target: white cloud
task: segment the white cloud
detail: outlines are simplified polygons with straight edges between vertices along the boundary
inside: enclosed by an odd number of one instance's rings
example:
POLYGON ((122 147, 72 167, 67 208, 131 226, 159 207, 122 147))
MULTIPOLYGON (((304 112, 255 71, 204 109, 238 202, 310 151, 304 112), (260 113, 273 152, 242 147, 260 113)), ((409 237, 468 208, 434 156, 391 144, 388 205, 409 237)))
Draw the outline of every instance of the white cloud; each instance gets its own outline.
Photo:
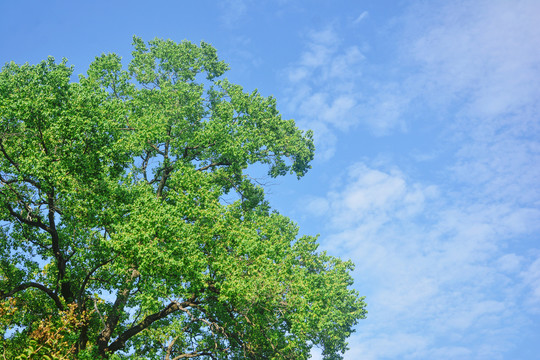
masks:
MULTIPOLYGON (((308 34, 305 49, 297 62, 291 65, 287 72, 289 83, 289 105, 301 123, 308 127, 317 122, 325 123, 330 131, 345 131, 362 123, 374 134, 380 136, 396 131, 403 132, 409 130, 411 122, 427 110, 432 111, 432 121, 448 121, 448 116, 457 116, 453 124, 460 127, 451 129, 445 124, 446 130, 471 135, 478 126, 496 132, 508 125, 513 127, 517 117, 521 124, 520 129, 528 129, 528 135, 540 136, 539 124, 530 117, 539 110, 536 99, 540 96, 540 84, 537 80, 540 55, 540 27, 536 26, 536 15, 540 10, 540 4, 533 0, 521 0, 510 3, 505 1, 462 1, 444 4, 439 2, 418 3, 410 6, 410 11, 397 22, 403 25, 393 29, 398 33, 391 41, 397 41, 398 49, 395 61, 373 59, 361 51, 362 46, 345 42, 336 26, 330 26, 321 31, 313 31, 308 34), (493 119, 487 124, 482 124, 486 118, 493 119)), ((358 23, 368 15, 364 12, 352 23, 358 23)))
POLYGON ((540 289, 540 266, 512 253, 505 255, 506 239, 518 237, 529 230, 508 225, 506 220, 509 210, 504 204, 465 204, 446 197, 445 193, 433 185, 428 186, 412 181, 399 171, 371 167, 363 163, 350 166, 341 185, 313 203, 318 205, 317 214, 330 221, 330 235, 323 239, 323 248, 351 259, 357 264, 355 275, 360 292, 368 297, 369 312, 367 324, 361 323, 352 351, 347 358, 353 359, 357 353, 366 358, 430 358, 434 354, 443 354, 445 349, 451 354, 467 354, 466 358, 488 358, 504 351, 501 339, 514 334, 522 321, 524 284, 528 284, 529 293, 536 295, 536 289, 540 289), (403 343, 405 336, 414 339, 413 343, 403 343), (473 341, 481 343, 475 347, 466 347, 473 341), (516 277, 519 273, 524 280, 520 282, 516 277), (388 349, 390 343, 395 345, 388 349))
POLYGON ((528 296, 526 300, 527 305, 532 308, 532 311, 536 313, 540 313, 540 257, 534 261, 526 270, 521 273, 523 279, 528 288, 528 296))
POLYGON ((369 219, 381 225, 390 220, 389 210, 395 216, 401 218, 413 216, 423 210, 424 199, 433 195, 437 192, 435 187, 422 188, 419 184, 407 185, 403 174, 394 169, 389 174, 376 169, 372 169, 361 163, 351 166, 348 170, 345 188, 330 193, 332 218, 336 226, 352 225, 369 219))
POLYGON ((497 260, 497 265, 499 266, 500 270, 506 272, 510 273, 514 273, 521 268, 521 265, 524 260, 522 256, 517 255, 513 253, 509 253, 502 256, 497 260))
MULTIPOLYGON (((408 82, 414 90, 409 96, 420 97, 434 111, 445 114, 444 122, 451 118, 451 125, 446 127, 457 145, 457 162, 451 166, 454 180, 462 181, 479 197, 497 198, 506 202, 537 204, 540 200, 540 190, 537 184, 540 177, 540 128, 538 100, 540 96, 540 68, 540 28, 536 24, 536 15, 540 10, 540 2, 524 0, 511 2, 501 1, 462 1, 439 7, 414 8, 415 12, 432 15, 428 24, 422 24, 421 32, 409 34, 404 42, 403 51, 419 70, 409 77, 408 82)), ((419 14, 408 17, 409 22, 417 21, 419 14)))
POLYGON ((368 90, 369 95, 365 99, 360 105, 358 110, 361 115, 361 119, 375 135, 380 136, 386 135, 393 131, 399 131, 404 132, 407 128, 404 115, 411 100, 399 85, 394 83, 388 83, 384 84, 377 84, 371 85, 372 89, 368 90))
MULTIPOLYGON (((325 125, 326 135, 347 131, 363 124, 371 133, 380 136, 396 131, 406 131, 406 125, 403 115, 409 104, 409 90, 402 87, 399 81, 382 83, 374 80, 372 75, 365 76, 364 72, 369 60, 361 50, 362 46, 356 44, 346 45, 335 26, 330 26, 320 31, 312 31, 307 35, 305 49, 297 61, 286 70, 285 77, 288 81, 286 96, 290 110, 302 126, 309 128, 325 125)), ((317 143, 317 148, 328 154, 334 154, 333 143, 317 143)), ((357 20, 367 16, 366 11, 357 20)))
MULTIPOLYGON (((409 54, 423 65, 422 73, 430 80, 431 87, 437 89, 439 96, 470 97, 470 112, 480 116, 494 116, 530 103, 536 99, 532 96, 540 87, 535 78, 538 71, 536 64, 540 58, 540 29, 537 25, 537 14, 540 10, 540 3, 533 0, 507 2, 503 1, 487 1, 461 1, 442 6, 428 7, 424 9, 414 8, 415 12, 431 15, 431 23, 423 24, 422 35, 415 39, 407 39, 407 44, 411 44, 409 54)), ((410 21, 417 21, 419 14, 412 15, 410 21)))
POLYGON ((317 197, 312 197, 306 201, 307 203, 305 209, 310 213, 317 216, 320 216, 327 213, 329 207, 329 203, 325 198, 317 197))
POLYGON ((351 351, 346 358, 387 359, 499 359, 518 342, 520 332, 526 331, 531 316, 540 314, 540 263, 537 239, 540 228, 540 111, 540 27, 536 26, 540 3, 532 0, 500 1, 459 1, 453 2, 424 2, 411 5, 395 35, 399 39, 401 56, 389 62, 389 75, 384 79, 369 73, 370 56, 352 57, 347 66, 335 66, 355 70, 352 85, 345 80, 342 89, 330 64, 355 46, 337 42, 310 48, 310 61, 300 65, 302 74, 291 88, 305 90, 290 103, 311 123, 321 123, 331 132, 349 129, 358 124, 365 124, 377 135, 397 130, 414 131, 413 121, 440 128, 438 148, 432 149, 429 161, 441 175, 432 181, 422 180, 404 171, 404 167, 356 163, 341 175, 341 183, 315 202, 318 215, 328 219, 328 234, 321 237, 325 250, 354 260, 356 285, 362 295, 367 295, 368 319, 360 323, 357 334, 351 340, 351 351), (355 102, 342 113, 354 114, 346 123, 324 115, 339 96, 349 96, 355 102), (353 81, 363 81, 361 88, 353 81))
POLYGON ((323 158, 328 159, 334 152, 334 141, 320 141, 327 136, 333 139, 335 130, 344 131, 359 122, 359 107, 361 100, 357 80, 362 74, 361 68, 364 56, 356 45, 342 47, 342 40, 332 26, 320 31, 312 31, 307 36, 307 43, 304 51, 300 56, 297 62, 289 67, 285 73, 289 83, 287 92, 289 110, 296 114, 296 118, 300 125, 315 130, 317 147, 325 154, 323 158), (324 129, 325 133, 317 134, 317 128, 324 129))
POLYGON ((360 336, 356 336, 351 339, 355 341, 354 345, 351 341, 351 351, 347 353, 347 358, 353 359, 374 360, 380 359, 403 358, 403 354, 415 354, 425 349, 428 344, 424 337, 408 334, 403 332, 390 335, 383 335, 377 339, 369 338, 365 338, 360 336))

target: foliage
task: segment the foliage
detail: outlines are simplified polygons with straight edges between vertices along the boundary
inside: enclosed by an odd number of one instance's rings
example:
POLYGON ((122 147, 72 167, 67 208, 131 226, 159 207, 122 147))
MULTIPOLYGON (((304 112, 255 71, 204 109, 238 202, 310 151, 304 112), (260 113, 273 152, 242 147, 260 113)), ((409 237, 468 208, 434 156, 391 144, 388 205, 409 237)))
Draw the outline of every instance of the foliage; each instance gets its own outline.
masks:
POLYGON ((272 210, 264 198, 264 189, 247 174, 251 164, 267 164, 271 178, 290 173, 301 177, 308 171, 313 155, 312 133, 299 131, 293 120, 282 120, 273 97, 263 97, 256 91, 249 93, 221 77, 228 68, 209 44, 155 40, 146 43, 134 36, 134 50, 127 70, 122 67, 120 56, 113 54, 98 56, 78 82, 71 82, 72 68, 51 58, 36 65, 7 63, 0 74, 0 327, 4 357, 60 359, 64 358, 233 359, 306 359, 312 346, 322 347, 325 359, 340 359, 353 326, 365 315, 365 303, 351 287, 352 263, 317 252, 316 237, 298 237, 298 229, 289 219, 272 210))
MULTIPOLYGON (((70 304, 68 309, 59 312, 59 317, 54 317, 51 315, 47 318, 33 324, 36 328, 27 334, 27 336, 19 335, 18 344, 18 349, 9 349, 11 354, 10 357, 19 360, 43 359, 48 360, 67 360, 73 358, 77 352, 76 343, 78 331, 86 326, 89 319, 89 314, 84 311, 77 311, 77 304, 70 304)), ((4 346, 4 358, 6 358, 5 350, 7 350, 4 346)), ((16 310, 15 306, 10 310, 16 310)))

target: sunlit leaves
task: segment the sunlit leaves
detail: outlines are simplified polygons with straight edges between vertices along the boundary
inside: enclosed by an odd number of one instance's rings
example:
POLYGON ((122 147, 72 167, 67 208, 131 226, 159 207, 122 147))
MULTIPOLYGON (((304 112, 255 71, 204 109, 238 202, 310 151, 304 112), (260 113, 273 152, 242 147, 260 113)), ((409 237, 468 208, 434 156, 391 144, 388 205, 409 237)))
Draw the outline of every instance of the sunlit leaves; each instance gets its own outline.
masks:
POLYGON ((281 359, 307 359, 311 346, 321 346, 328 359, 337 358, 346 348, 345 340, 358 320, 365 315, 365 303, 350 287, 352 264, 318 252, 315 237, 298 237, 298 227, 287 218, 272 211, 265 197, 264 188, 249 176, 250 165, 265 164, 271 178, 291 173, 301 177, 309 170, 314 151, 312 133, 299 130, 293 120, 282 119, 274 98, 247 92, 221 77, 229 67, 219 59, 212 45, 156 39, 146 43, 135 36, 133 57, 126 70, 116 53, 98 56, 76 83, 71 81, 72 68, 51 58, 37 65, 7 64, 0 74, 0 206, 1 236, 0 286, 3 340, 10 352, 53 358, 57 355, 84 358, 157 358, 192 357, 222 359, 258 358, 281 359))

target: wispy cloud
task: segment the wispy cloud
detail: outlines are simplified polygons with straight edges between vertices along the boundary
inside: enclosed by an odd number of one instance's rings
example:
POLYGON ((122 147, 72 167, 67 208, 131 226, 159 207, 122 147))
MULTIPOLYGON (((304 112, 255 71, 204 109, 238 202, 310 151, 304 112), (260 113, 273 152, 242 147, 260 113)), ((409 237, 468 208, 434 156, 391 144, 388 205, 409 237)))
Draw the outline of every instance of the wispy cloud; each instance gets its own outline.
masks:
MULTIPOLYGON (((285 73, 288 83, 286 94, 290 111, 295 114, 298 121, 304 127, 314 129, 319 156, 326 160, 334 155, 335 136, 360 126, 375 136, 382 136, 396 131, 401 132, 406 131, 405 114, 411 100, 410 89, 402 84, 400 79, 381 81, 372 69, 379 65, 370 62, 363 50, 365 44, 354 44, 346 43, 338 26, 330 25, 324 29, 307 33, 305 48, 297 61, 292 64, 285 73)), ((349 25, 357 25, 369 15, 364 12, 349 25)))
POLYGON ((404 46, 404 51, 422 66, 423 84, 437 90, 431 97, 445 98, 449 101, 460 99, 467 99, 467 113, 478 116, 494 116, 509 112, 517 107, 530 105, 540 87, 535 79, 538 69, 540 30, 536 23, 536 15, 540 9, 540 5, 537 1, 522 0, 510 3, 503 1, 461 1, 446 5, 413 9, 415 18, 426 18, 429 14, 431 20, 426 24, 429 28, 423 28, 420 37, 413 33, 404 46))
POLYGON ((360 23, 365 19, 368 17, 369 13, 367 11, 363 11, 353 22, 355 25, 360 23))
MULTIPOLYGON (((517 1, 510 3, 502 1, 477 1, 473 2, 459 2, 460 6, 451 5, 438 10, 439 16, 435 16, 430 28, 419 37, 406 39, 410 46, 407 53, 419 66, 419 70, 410 81, 418 88, 428 91, 417 91, 417 97, 423 97, 424 101, 452 117, 451 126, 445 126, 455 137, 460 146, 457 150, 457 160, 454 165, 455 175, 482 196, 496 197, 501 200, 532 204, 540 200, 540 190, 537 184, 540 177, 540 167, 534 165, 540 163, 540 128, 538 99, 540 95, 540 29, 536 24, 536 15, 540 10, 540 3, 533 1, 517 1)), ((436 12, 432 7, 421 11, 436 12)))
POLYGON ((358 122, 358 112, 361 96, 357 84, 359 78, 364 57, 358 46, 342 46, 342 42, 334 28, 330 26, 323 30, 310 32, 307 36, 307 43, 305 49, 296 63, 292 64, 286 72, 286 76, 289 82, 288 95, 289 110, 297 115, 297 119, 301 125, 315 130, 316 140, 321 150, 318 154, 325 158, 332 157, 335 138, 333 132, 337 129, 342 131, 347 129, 358 122))
POLYGON ((232 26, 236 23, 246 14, 250 0, 224 0, 219 3, 219 5, 222 10, 222 14, 221 18, 225 25, 232 26))
POLYGON ((520 275, 522 277, 529 295, 526 299, 526 305, 528 309, 532 312, 536 314, 540 314, 540 254, 537 260, 528 266, 520 275))
MULTIPOLYGON (((325 118, 324 112, 340 94, 353 97, 353 113, 371 107, 366 113, 380 117, 381 130, 410 128, 410 121, 434 122, 440 130, 430 134, 441 139, 439 151, 446 151, 445 155, 429 159, 441 175, 433 180, 419 179, 397 165, 384 166, 362 162, 350 166, 336 186, 324 196, 312 198, 314 216, 324 216, 329 226, 324 242, 325 248, 353 259, 357 266, 355 275, 360 293, 368 295, 369 316, 352 339, 350 358, 383 359, 387 358, 498 359, 516 344, 519 332, 531 325, 528 317, 540 315, 540 250, 537 241, 540 225, 540 112, 537 102, 540 97, 540 28, 536 24, 536 14, 540 13, 540 4, 535 1, 461 1, 449 3, 439 2, 415 7, 401 19, 403 34, 393 34, 401 39, 402 56, 393 65, 398 72, 394 78, 376 81, 371 77, 373 93, 368 95, 354 84, 345 86, 347 91, 327 85, 317 86, 317 80, 339 83, 329 74, 333 60, 346 52, 339 42, 314 42, 304 57, 310 60, 290 70, 304 69, 305 73, 290 81, 306 87, 305 96, 292 102, 303 115, 338 132, 361 122, 377 130, 377 121, 369 122, 357 114, 347 120, 325 118)), ((357 77, 368 58, 359 58, 353 62, 357 77)), ((334 31, 324 37, 340 38, 334 31)))
POLYGON ((344 177, 344 184, 322 198, 313 199, 322 217, 330 219, 330 234, 324 240, 324 248, 351 258, 358 264, 355 274, 360 291, 370 299, 369 319, 359 327, 359 335, 353 338, 352 348, 368 358, 453 358, 452 354, 468 354, 466 358, 480 358, 480 347, 491 359, 500 352, 505 339, 514 336, 524 321, 523 312, 535 311, 540 287, 540 260, 506 252, 507 239, 515 239, 538 230, 539 212, 532 216, 508 205, 471 203, 463 204, 450 198, 438 187, 414 182, 400 171, 379 169, 362 163, 352 166, 344 177), (488 351, 489 344, 497 344, 488 351), (524 226, 515 226, 516 221, 524 226))

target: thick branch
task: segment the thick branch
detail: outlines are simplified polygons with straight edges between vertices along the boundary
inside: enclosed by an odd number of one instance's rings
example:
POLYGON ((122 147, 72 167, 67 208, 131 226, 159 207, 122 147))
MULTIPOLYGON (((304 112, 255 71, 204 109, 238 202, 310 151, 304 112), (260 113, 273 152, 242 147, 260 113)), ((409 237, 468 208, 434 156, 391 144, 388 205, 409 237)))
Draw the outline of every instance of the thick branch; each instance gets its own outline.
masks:
POLYGON ((165 186, 167 180, 172 169, 170 166, 168 166, 164 168, 163 172, 162 177, 158 186, 156 196, 158 199, 162 197, 162 193, 165 186))
POLYGON ((3 298, 11 297, 13 295, 28 288, 36 288, 44 292, 54 301, 56 305, 59 310, 64 310, 64 307, 61 302, 59 297, 52 290, 41 284, 33 282, 24 283, 19 285, 9 292, 7 293, 0 293, 0 297, 3 298))
MULTIPOLYGON (((169 145, 170 143, 168 138, 165 143, 165 147, 164 151, 162 155, 164 156, 164 167, 162 177, 160 182, 158 186, 157 193, 156 195, 158 199, 161 198, 162 194, 164 188, 169 175, 172 170, 172 168, 169 164, 169 145)), ((168 136, 170 136, 170 127, 168 130, 168 136)))
POLYGON ((97 342, 98 347, 103 356, 107 350, 107 345, 111 337, 114 330, 119 322, 120 316, 127 302, 129 295, 129 289, 126 288, 119 291, 119 292, 111 310, 110 314, 107 318, 107 320, 104 325, 104 329, 99 336, 97 342))
POLYGON ((55 258, 57 263, 58 273, 58 279, 60 283, 61 293, 66 301, 70 302, 74 299, 74 295, 71 288, 71 283, 65 280, 66 274, 66 260, 63 255, 60 248, 60 239, 56 229, 55 218, 54 198, 55 196, 53 190, 47 194, 47 199, 49 211, 48 214, 49 226, 50 230, 49 232, 51 236, 53 254, 55 258))
POLYGON ((130 269, 131 274, 126 281, 125 287, 119 290, 116 298, 103 329, 100 334, 97 341, 98 348, 101 355, 104 356, 107 348, 108 343, 119 321, 130 294, 130 289, 133 283, 140 275, 139 271, 136 268, 130 269))
POLYGON ((146 316, 141 322, 125 331, 125 332, 118 336, 118 338, 105 349, 105 352, 113 353, 123 348, 128 340, 135 335, 151 326, 154 322, 164 318, 175 312, 181 310, 185 311, 187 307, 198 305, 195 302, 196 297, 194 296, 188 300, 181 303, 177 302, 172 302, 166 307, 160 311, 156 313, 146 316))

